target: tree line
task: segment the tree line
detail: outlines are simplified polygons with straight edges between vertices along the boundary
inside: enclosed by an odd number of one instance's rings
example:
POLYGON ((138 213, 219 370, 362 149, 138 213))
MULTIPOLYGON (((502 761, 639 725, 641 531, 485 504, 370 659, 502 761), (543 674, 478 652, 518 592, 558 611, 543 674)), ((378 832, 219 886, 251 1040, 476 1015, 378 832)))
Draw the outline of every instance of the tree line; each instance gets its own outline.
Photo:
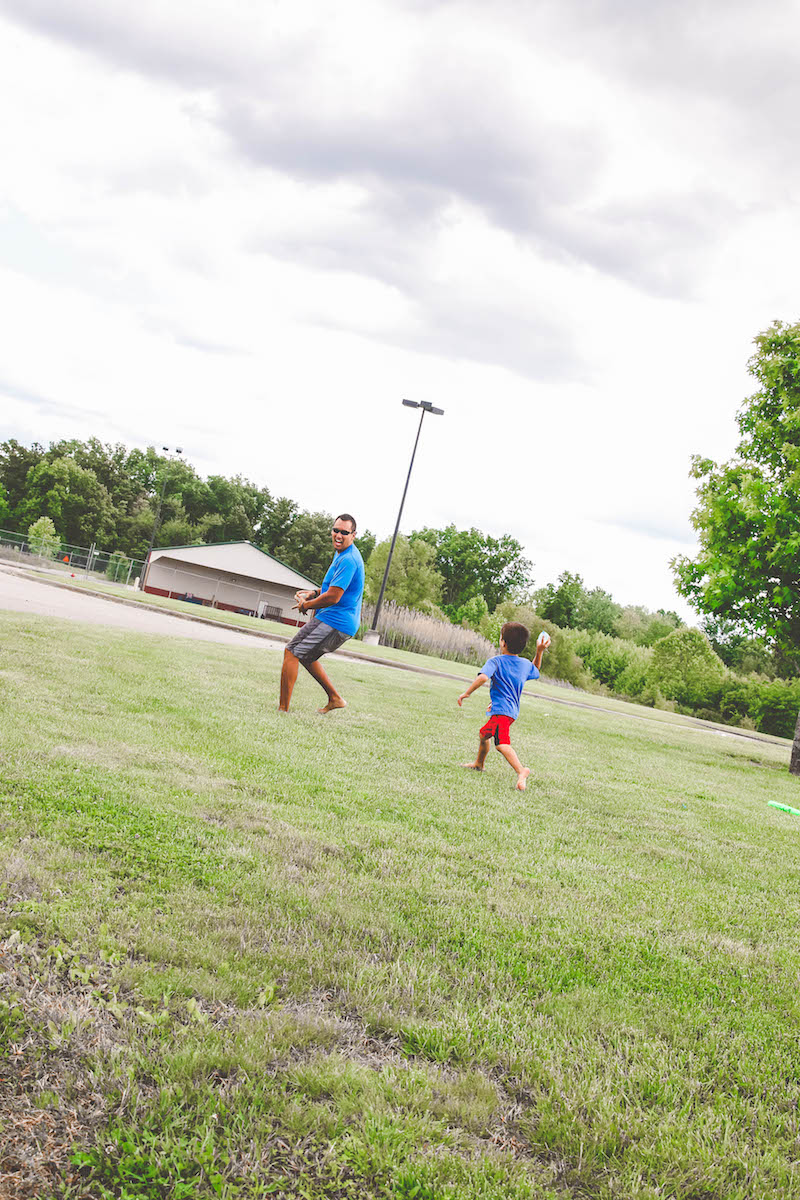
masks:
MULTIPOLYGON (((73 439, 25 446, 13 438, 0 444, 0 528, 24 534, 43 517, 51 519, 59 542, 79 546, 95 545, 133 559, 145 559, 154 533, 160 546, 247 540, 311 579, 320 582, 331 559, 331 513, 305 510, 295 501, 238 475, 201 478, 190 463, 157 453, 154 447, 130 449, 91 438, 85 442, 73 439)), ((506 534, 495 538, 476 529, 459 530, 453 524, 444 529, 425 528, 397 541, 386 596, 407 606, 452 617, 479 595, 481 608, 490 612, 501 602, 525 595, 532 585, 531 566, 519 542, 506 534)), ((367 598, 376 599, 388 555, 389 540, 377 546, 375 534, 365 528, 355 541, 367 565, 367 598)))
MULTIPOLYGON (((547 624, 556 635, 547 668, 558 678, 608 689, 646 703, 663 703, 712 718, 734 721, 786 735, 800 700, 800 327, 777 322, 755 339, 756 351, 748 365, 759 389, 743 403, 738 421, 741 438, 734 459, 722 465, 698 455, 692 462, 699 500, 692 519, 700 541, 697 555, 673 560, 677 588, 702 616, 702 631, 687 630, 675 612, 620 605, 602 588, 587 589, 579 575, 564 570, 556 582, 535 590, 531 566, 518 542, 508 535, 495 538, 474 529, 421 529, 398 539, 385 595, 397 603, 471 628, 495 642, 503 619, 547 624)), ((61 540, 82 546, 94 542, 133 558, 144 558, 159 517, 159 545, 248 540, 313 579, 320 579, 330 559, 330 514, 306 510, 239 476, 200 478, 190 464, 147 451, 105 445, 96 439, 24 446, 13 439, 0 444, 0 527, 25 532, 40 518, 50 518, 61 540)), ((367 599, 376 599, 390 547, 367 529, 357 541, 367 564, 367 599)), ((791 768, 800 774, 800 721, 791 768)))

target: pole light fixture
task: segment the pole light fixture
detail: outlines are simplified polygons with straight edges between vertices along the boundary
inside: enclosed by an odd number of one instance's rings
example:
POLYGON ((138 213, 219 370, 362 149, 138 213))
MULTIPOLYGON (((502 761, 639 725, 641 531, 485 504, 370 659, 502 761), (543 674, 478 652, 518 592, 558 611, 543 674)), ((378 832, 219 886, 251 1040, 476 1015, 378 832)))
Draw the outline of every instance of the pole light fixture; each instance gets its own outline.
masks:
MULTIPOLYGON (((160 525, 161 510, 165 494, 165 489, 168 476, 167 470, 165 467, 159 498, 158 505, 153 525, 146 561, 144 577, 142 584, 142 590, 144 591, 149 573, 150 565, 150 558, 153 548, 156 535, 160 525)), ((169 455, 173 449, 176 455, 183 455, 183 447, 178 447, 172 448, 168 446, 162 446, 162 450, 169 455)))
POLYGON ((403 398, 402 404, 407 407, 422 410, 413 449, 410 463, 396 522, 381 586, 371 627, 363 639, 369 644, 377 644, 379 638, 377 627, 389 574, 390 566, 398 534, 405 501, 423 422, 426 414, 437 415, 443 415, 445 410, 433 406, 430 402, 418 402, 403 398))

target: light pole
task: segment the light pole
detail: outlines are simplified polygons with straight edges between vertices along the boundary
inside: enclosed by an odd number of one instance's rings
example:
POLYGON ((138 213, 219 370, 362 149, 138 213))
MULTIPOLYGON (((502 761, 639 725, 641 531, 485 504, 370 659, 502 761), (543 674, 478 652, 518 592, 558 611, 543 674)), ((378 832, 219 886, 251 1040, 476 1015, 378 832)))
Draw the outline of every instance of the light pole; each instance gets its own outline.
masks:
POLYGON ((363 639, 366 644, 379 644, 377 625, 389 574, 390 566, 399 530, 402 514, 423 422, 426 412, 435 415, 443 415, 444 410, 434 407, 430 402, 419 402, 403 399, 402 405, 412 408, 418 408, 422 410, 413 449, 407 477, 405 484, 381 586, 371 627, 365 634, 363 639))
MULTIPOLYGON (((166 467, 165 468, 156 513, 154 521, 147 556, 144 577, 142 584, 142 591, 144 591, 149 574, 150 564, 150 558, 153 548, 155 539, 160 523, 161 512, 165 491, 168 474, 166 467)), ((183 447, 177 447, 173 449, 176 455, 182 455, 183 451, 183 447)), ((162 450, 168 455, 172 448, 166 446, 162 446, 162 450)))

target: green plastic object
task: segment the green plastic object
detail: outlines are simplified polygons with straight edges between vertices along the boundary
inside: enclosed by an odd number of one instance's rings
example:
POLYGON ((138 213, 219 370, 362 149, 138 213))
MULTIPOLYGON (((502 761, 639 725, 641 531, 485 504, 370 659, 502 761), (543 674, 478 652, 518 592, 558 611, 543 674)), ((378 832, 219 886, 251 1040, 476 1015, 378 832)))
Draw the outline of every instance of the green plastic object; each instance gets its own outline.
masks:
POLYGON ((790 814, 800 816, 800 809, 795 808, 773 801, 769 801, 768 805, 790 814))

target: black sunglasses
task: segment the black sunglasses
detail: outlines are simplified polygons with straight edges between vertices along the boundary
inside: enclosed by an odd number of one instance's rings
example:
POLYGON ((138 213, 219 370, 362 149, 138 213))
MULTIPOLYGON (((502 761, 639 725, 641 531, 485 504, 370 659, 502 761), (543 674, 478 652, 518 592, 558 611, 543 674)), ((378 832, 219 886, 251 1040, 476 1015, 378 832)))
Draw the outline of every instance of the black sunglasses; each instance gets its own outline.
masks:
POLYGON ((338 534, 344 536, 353 536, 355 531, 340 529, 342 528, 333 527, 332 532, 334 534, 338 534))

